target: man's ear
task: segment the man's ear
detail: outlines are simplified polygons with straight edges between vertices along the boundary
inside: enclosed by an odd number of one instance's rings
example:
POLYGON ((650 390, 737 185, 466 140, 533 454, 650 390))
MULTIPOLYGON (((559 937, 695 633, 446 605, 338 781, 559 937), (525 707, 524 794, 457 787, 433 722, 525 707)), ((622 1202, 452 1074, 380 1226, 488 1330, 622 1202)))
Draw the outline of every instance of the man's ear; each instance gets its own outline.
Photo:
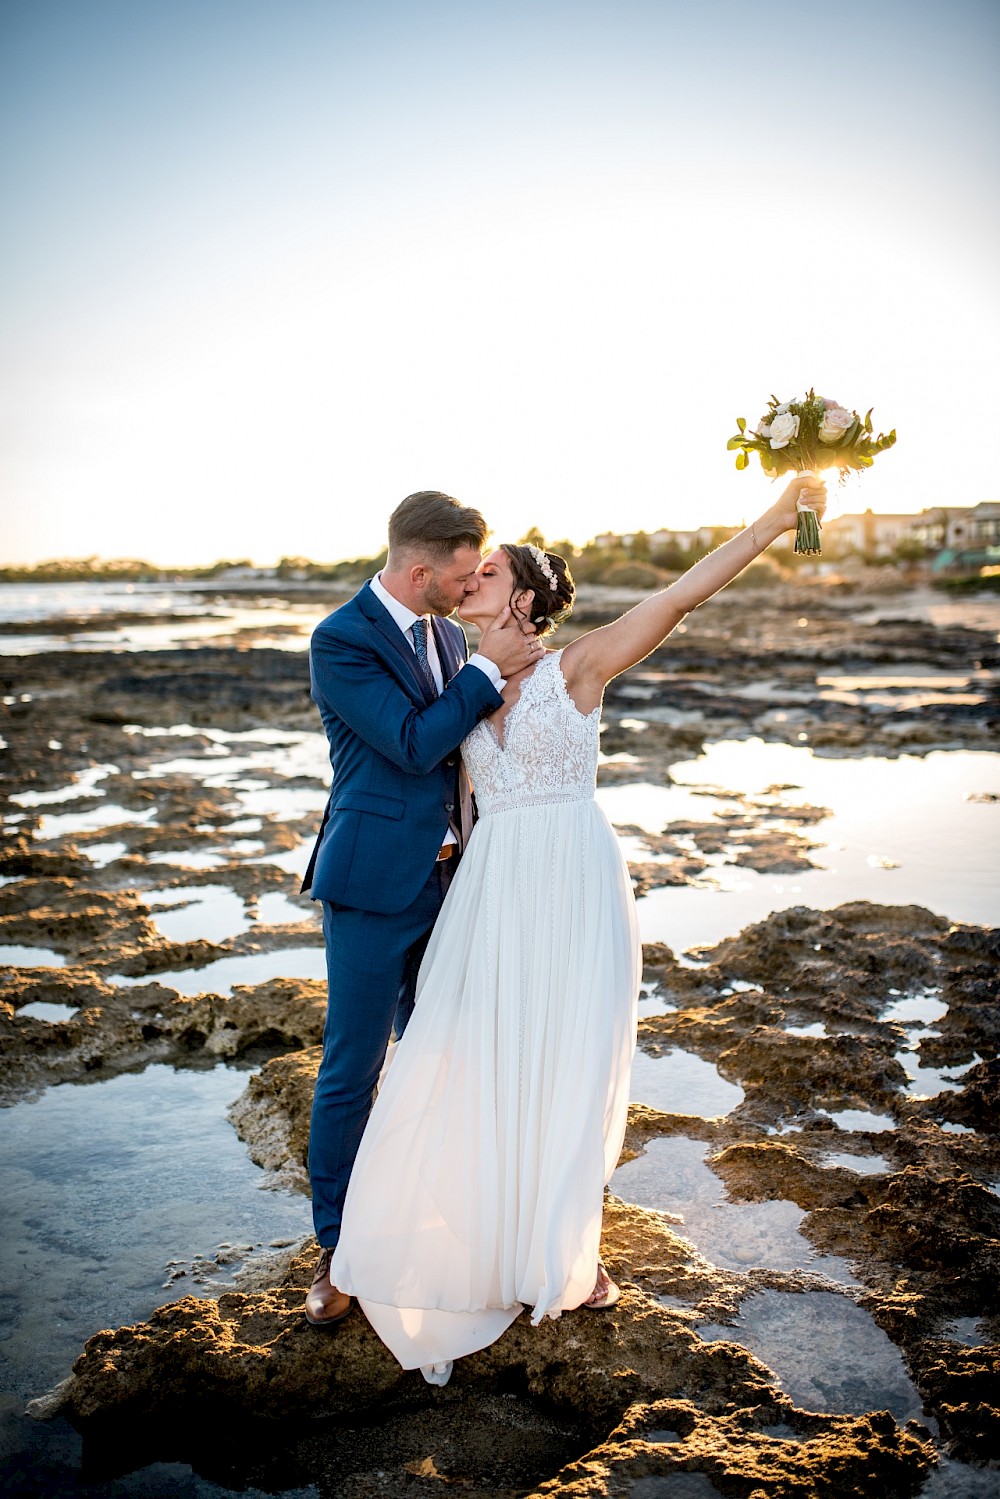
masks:
POLYGON ((411 567, 409 571, 409 576, 412 586, 418 590, 424 588, 431 575, 431 569, 421 562, 411 567))

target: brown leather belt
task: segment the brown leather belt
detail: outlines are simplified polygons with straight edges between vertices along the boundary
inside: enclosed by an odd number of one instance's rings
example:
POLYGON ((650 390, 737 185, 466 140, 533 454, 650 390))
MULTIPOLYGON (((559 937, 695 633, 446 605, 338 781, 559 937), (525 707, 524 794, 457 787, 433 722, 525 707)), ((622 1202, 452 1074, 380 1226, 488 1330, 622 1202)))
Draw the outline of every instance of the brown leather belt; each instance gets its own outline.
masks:
POLYGON ((443 861, 453 857, 457 849, 456 843, 449 843, 441 847, 436 857, 437 862, 443 861))

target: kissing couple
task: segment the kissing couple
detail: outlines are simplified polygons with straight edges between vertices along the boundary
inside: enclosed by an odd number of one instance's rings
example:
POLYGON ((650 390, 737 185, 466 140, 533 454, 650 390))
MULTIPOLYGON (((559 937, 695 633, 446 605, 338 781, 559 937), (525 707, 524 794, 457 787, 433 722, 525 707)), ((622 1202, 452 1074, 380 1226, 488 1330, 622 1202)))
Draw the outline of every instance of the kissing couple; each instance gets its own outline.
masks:
POLYGON ((720 590, 795 522, 797 500, 823 513, 822 481, 802 475, 751 525, 618 619, 551 651, 547 638, 572 609, 575 586, 564 558, 531 545, 503 544, 483 557, 488 528, 479 512, 436 490, 413 493, 390 516, 384 569, 314 630, 310 654, 312 689, 330 744, 333 786, 303 886, 322 902, 330 998, 311 1122, 309 1165, 319 1259, 304 1314, 317 1329, 338 1326, 354 1299, 402 1367, 444 1385, 455 1360, 492 1344, 527 1307, 534 1325, 577 1308, 609 1309, 620 1296, 599 1258, 604 1189, 619 1159, 627 1118, 642 958, 631 881, 616 835, 595 800, 601 702, 606 684, 657 648, 688 612, 720 590), (472 656, 454 613, 481 632, 472 656))

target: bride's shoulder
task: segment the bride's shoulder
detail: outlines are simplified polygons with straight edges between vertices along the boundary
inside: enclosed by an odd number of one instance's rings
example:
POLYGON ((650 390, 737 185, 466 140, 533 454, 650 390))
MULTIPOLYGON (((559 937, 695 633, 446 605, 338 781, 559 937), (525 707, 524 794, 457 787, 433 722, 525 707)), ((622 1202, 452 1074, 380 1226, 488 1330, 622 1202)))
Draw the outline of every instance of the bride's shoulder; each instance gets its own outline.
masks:
POLYGON ((556 663, 560 681, 574 707, 585 716, 593 713, 602 701, 604 683, 599 680, 593 672, 588 672, 588 659, 585 647, 586 635, 548 653, 548 657, 556 663))

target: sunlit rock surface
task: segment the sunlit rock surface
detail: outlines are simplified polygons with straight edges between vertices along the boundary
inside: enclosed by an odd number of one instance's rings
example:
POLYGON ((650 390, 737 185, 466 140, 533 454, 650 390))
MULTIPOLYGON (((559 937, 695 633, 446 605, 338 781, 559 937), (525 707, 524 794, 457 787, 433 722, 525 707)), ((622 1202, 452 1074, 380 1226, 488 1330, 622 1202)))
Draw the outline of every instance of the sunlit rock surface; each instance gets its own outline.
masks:
MULTIPOLYGON (((933 835, 937 881, 896 894, 906 872, 892 843, 867 846, 866 901, 833 864, 830 830, 860 785, 833 775, 852 766, 884 787, 887 767, 913 789, 913 819, 930 810, 915 793, 942 753, 964 753, 963 776, 985 774, 1000 722, 995 631, 866 617, 845 592, 790 588, 785 594, 729 591, 607 695, 600 776, 644 901, 719 900, 709 933, 648 942, 636 1082, 625 1151, 607 1205, 603 1251, 625 1294, 611 1314, 576 1313, 534 1330, 523 1317, 494 1348, 462 1363, 443 1392, 399 1371, 356 1311, 335 1338, 309 1330, 300 1313, 313 1253, 256 1253, 218 1300, 185 1298, 140 1324, 91 1338, 70 1382, 35 1412, 67 1411, 85 1434, 88 1475, 126 1474, 150 1461, 187 1463, 218 1485, 361 1495, 417 1495, 444 1481, 478 1494, 825 1496, 987 1494, 997 1450, 1000 1022, 997 933, 986 930, 976 870, 956 882, 952 824, 970 841, 995 815, 996 785, 972 779, 933 835), (761 921, 720 911, 747 879, 788 907, 761 921), (778 881, 822 881, 812 902, 778 881), (782 765, 751 783, 740 767, 782 765)), ((53 652, 5 661, 0 851, 0 1102, 15 1102, 50 1086, 187 1060, 259 1066, 229 1114, 265 1182, 305 1190, 309 1111, 324 1012, 322 940, 315 908, 297 895, 297 878, 326 797, 328 768, 301 653, 233 649, 220 642, 190 650, 53 652)), ((595 598, 575 623, 598 624, 629 600, 595 598)), ((198 1281, 191 1256, 173 1266, 183 1285, 198 1281)))

